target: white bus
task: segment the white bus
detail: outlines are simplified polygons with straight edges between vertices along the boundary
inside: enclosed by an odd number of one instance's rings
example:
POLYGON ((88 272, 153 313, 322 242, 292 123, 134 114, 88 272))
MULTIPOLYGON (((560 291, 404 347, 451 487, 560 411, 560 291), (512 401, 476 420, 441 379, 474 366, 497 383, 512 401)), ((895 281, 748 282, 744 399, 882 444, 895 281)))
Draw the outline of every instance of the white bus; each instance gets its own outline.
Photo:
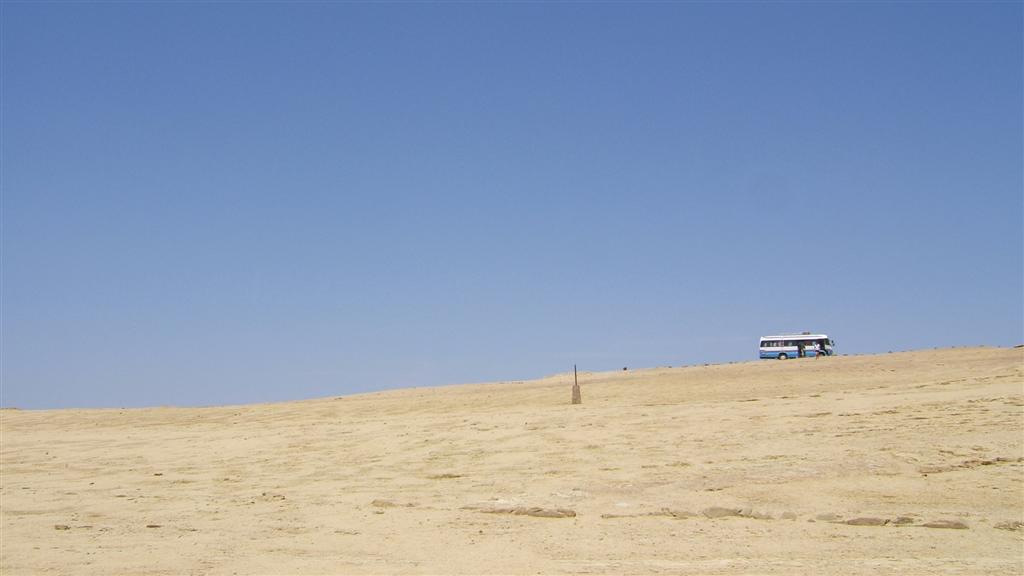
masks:
POLYGON ((799 334, 785 334, 760 337, 759 354, 761 359, 779 359, 783 360, 792 358, 807 357, 830 356, 835 354, 835 342, 826 334, 811 334, 806 332, 799 334))

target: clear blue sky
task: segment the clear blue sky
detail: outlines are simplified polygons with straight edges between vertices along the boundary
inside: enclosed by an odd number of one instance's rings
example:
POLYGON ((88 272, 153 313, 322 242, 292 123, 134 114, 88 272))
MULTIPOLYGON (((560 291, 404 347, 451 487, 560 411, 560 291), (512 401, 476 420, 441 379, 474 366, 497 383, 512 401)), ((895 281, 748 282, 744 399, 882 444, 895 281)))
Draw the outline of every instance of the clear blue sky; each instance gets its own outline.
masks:
POLYGON ((828 331, 846 354, 963 345, 1015 345, 1024 341, 1024 177, 1021 3, 388 3, 3 3, 2 11, 2 405, 26 408, 224 404, 300 399, 399 387, 531 378, 572 369, 595 370, 755 359, 759 335, 792 330, 828 331))

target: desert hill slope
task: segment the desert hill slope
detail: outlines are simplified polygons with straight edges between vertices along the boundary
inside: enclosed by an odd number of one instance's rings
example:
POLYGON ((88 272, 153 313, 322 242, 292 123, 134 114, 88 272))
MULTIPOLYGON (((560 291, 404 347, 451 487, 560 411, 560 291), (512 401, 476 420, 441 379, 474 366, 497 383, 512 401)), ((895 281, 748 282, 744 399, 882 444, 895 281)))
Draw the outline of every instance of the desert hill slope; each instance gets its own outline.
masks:
POLYGON ((534 381, 402 390, 301 402, 228 407, 0 412, 0 574, 372 574, 896 573, 1022 574, 1024 566, 1024 349, 964 348, 903 353, 581 374, 583 405, 570 406, 571 373, 534 381))

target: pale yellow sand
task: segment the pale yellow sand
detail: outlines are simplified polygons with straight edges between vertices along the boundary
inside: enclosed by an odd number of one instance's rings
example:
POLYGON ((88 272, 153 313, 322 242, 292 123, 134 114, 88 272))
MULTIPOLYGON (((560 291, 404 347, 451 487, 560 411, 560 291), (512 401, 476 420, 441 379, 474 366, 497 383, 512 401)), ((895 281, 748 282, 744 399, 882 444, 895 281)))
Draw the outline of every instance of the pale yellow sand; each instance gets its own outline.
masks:
POLYGON ((737 364, 582 375, 583 405, 571 406, 571 374, 530 382, 419 389, 293 403, 197 409, 2 411, 2 534, 0 574, 495 574, 577 573, 1020 574, 1024 571, 1024 349, 979 348, 737 364), (925 527, 936 522, 965 528, 925 527))

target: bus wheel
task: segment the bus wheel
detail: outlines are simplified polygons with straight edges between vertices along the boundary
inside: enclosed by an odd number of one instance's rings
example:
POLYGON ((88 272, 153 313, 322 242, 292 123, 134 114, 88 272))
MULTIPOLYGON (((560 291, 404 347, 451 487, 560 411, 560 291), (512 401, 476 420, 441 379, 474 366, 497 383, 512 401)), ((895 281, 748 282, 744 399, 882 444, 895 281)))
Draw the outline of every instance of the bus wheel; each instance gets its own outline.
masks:
POLYGON ((779 353, 778 359, 780 360, 784 360, 788 359, 788 356, 784 353, 780 354, 779 353))

